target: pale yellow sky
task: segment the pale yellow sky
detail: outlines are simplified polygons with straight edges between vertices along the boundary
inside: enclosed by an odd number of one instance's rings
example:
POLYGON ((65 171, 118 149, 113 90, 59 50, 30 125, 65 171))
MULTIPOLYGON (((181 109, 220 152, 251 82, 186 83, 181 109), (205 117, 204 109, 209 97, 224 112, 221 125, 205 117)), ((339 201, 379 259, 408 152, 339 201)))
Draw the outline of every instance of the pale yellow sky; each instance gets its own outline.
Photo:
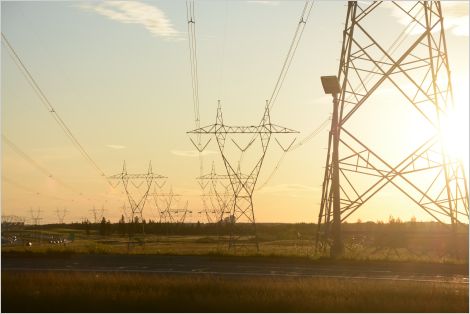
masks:
MULTIPOLYGON (((195 179, 199 173, 199 160, 186 132, 194 128, 191 82, 186 23, 185 1, 78 2, 2 2, 2 30, 57 111, 86 150, 107 175, 119 173, 125 159, 130 173, 145 172, 151 159, 154 171, 169 177, 164 189, 180 194, 179 207, 187 201, 194 214, 189 220, 205 220, 194 213, 201 211, 200 189, 195 179)), ((126 201, 122 186, 112 189, 84 159, 60 129, 18 69, 2 43, 2 133, 33 160, 64 184, 48 177, 3 142, 2 149, 2 214, 30 217, 29 208, 42 208, 44 222, 57 222, 56 209, 68 208, 65 221, 76 221, 83 217, 91 218, 90 208, 105 206, 105 215, 115 221, 122 215, 121 208, 126 201)), ((271 94, 304 4, 300 1, 196 1, 198 63, 201 125, 215 123, 217 99, 221 99, 225 123, 234 125, 257 124, 261 118, 265 101, 271 94)), ((317 1, 314 6, 293 62, 272 112, 272 122, 298 130, 298 142, 330 116, 331 100, 323 94, 319 76, 337 74, 346 9, 345 2, 317 1)), ((286 156, 274 176, 254 197, 256 219, 260 222, 313 222, 317 219, 327 142, 327 127, 317 136, 286 156)), ((384 154, 392 161, 400 156, 396 148, 408 150, 420 143, 424 126, 418 115, 406 106, 396 106, 399 101, 388 84, 374 96, 380 106, 368 106, 351 124, 368 144, 384 154), (384 130, 382 136, 372 130, 384 130)), ((468 89, 469 81, 468 2, 445 2, 444 9, 449 59, 461 128, 455 136, 468 166, 468 89)), ((386 220, 391 215, 407 220, 414 215, 420 220, 430 220, 429 216, 393 189, 387 188, 351 217, 349 221, 386 220)), ((385 40, 393 40, 388 30, 404 28, 396 10, 384 5, 372 18, 373 32, 385 40)), ((283 152, 273 140, 260 174, 258 186, 265 183, 283 152)), ((219 173, 225 172, 213 139, 204 156, 204 169, 208 171, 213 160, 219 173)), ((150 201, 144 212, 146 217, 154 220, 155 208, 150 201)), ((290 138, 280 138, 285 145, 290 138)), ((253 162, 248 155, 244 162, 253 162)))

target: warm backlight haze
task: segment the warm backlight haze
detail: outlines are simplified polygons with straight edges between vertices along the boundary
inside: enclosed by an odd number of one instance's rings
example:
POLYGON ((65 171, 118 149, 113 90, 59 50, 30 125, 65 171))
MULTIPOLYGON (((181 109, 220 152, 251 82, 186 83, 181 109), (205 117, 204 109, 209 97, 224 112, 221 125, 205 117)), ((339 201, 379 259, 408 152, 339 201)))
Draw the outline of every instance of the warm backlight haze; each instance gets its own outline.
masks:
MULTIPOLYGON (((78 2, 1 2, 1 29, 52 104, 81 144, 107 176, 119 173, 125 159, 129 173, 146 173, 150 159, 155 172, 168 177, 165 189, 182 195, 176 200, 183 206, 188 201, 192 214, 187 221, 205 221, 203 216, 196 213, 202 209, 201 190, 195 179, 199 174, 199 157, 186 132, 195 128, 192 97, 185 1, 78 2)), ((65 135, 27 81, 2 42, 1 66, 2 182, 2 214, 30 217, 30 209, 41 209, 44 223, 57 221, 56 210, 67 208, 66 222, 91 219, 91 209, 105 207, 105 217, 115 221, 121 217, 122 207, 127 201, 121 187, 113 189, 83 157, 65 135)), ((196 1, 196 17, 201 126, 215 123, 217 100, 221 100, 225 123, 241 125, 258 124, 263 114, 265 100, 269 98, 288 49, 303 6, 302 1, 196 1)), ((346 9, 346 2, 316 1, 292 64, 271 114, 272 123, 298 130, 297 144, 328 118, 332 111, 331 97, 323 94, 319 76, 337 74, 346 9)), ((316 222, 319 210, 329 125, 317 135, 284 157, 281 148, 273 141, 268 150, 254 195, 256 222, 316 222), (282 157, 279 169, 272 175, 275 166, 282 157)), ((455 102, 452 114, 442 120, 443 136, 448 152, 464 161, 468 178, 469 150, 469 75, 468 2, 442 2, 455 102)), ((397 147, 413 149, 430 133, 425 121, 409 106, 402 105, 403 99, 385 88, 372 97, 370 106, 362 108, 361 116, 351 120, 351 126, 361 132, 366 143, 394 161, 397 147)), ((390 215, 406 220, 414 216, 425 221, 433 219, 390 186, 385 189, 350 217, 349 221, 387 220, 390 215)), ((212 141, 203 155, 204 172, 209 172, 213 161, 219 174, 225 172, 216 144, 212 141)), ((381 21, 393 21, 394 9, 385 5, 377 15, 377 29, 388 35, 381 21)), ((151 220, 156 218, 154 203, 149 200, 143 216, 151 220)))

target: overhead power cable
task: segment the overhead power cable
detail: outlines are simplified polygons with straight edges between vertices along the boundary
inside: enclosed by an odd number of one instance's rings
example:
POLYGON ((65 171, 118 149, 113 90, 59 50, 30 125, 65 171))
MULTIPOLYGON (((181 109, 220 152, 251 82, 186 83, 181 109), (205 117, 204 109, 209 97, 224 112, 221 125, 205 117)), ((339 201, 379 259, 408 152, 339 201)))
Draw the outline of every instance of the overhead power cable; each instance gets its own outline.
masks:
MULTIPOLYGON (((189 38, 188 39, 190 54, 190 63, 191 73, 192 89, 193 107, 195 123, 195 127, 196 129, 200 128, 200 121, 199 98, 199 86, 197 66, 197 53, 195 17, 195 7, 194 0, 187 0, 186 3, 187 14, 188 34, 189 38)), ((197 136, 197 145, 199 153, 200 171, 200 175, 204 174, 203 173, 203 159, 202 155, 200 151, 202 150, 201 135, 199 133, 197 136)))
POLYGON ((62 181, 52 174, 52 173, 37 162, 21 149, 9 139, 7 138, 5 134, 2 134, 3 141, 17 154, 46 176, 50 178, 58 183, 65 188, 81 196, 81 193, 77 191, 62 181))
POLYGON ((329 125, 329 120, 330 122, 331 118, 328 118, 322 122, 317 128, 310 133, 304 138, 295 145, 294 145, 288 150, 284 151, 281 157, 278 161, 272 172, 271 172, 266 180, 257 189, 258 191, 265 187, 273 177, 280 167, 281 164, 288 152, 290 152, 299 148, 303 145, 311 140, 316 136, 329 125))
POLYGON ((71 200, 65 199, 58 197, 41 193, 32 189, 9 178, 4 175, 2 175, 2 182, 5 182, 10 184, 11 185, 21 189, 25 191, 29 192, 38 196, 40 195, 48 198, 58 200, 65 201, 69 202, 74 200, 71 200))
POLYGON ((104 173, 101 169, 88 153, 77 139, 70 129, 65 123, 51 103, 45 94, 39 86, 23 62, 10 43, 2 31, 2 41, 7 48, 16 65, 17 65, 21 72, 25 77, 30 85, 38 96, 44 106, 50 113, 54 119, 75 147, 81 154, 110 185, 112 186, 104 173))
POLYGON ((46 169, 35 161, 28 155, 16 145, 11 141, 3 134, 2 133, 3 142, 7 144, 11 149, 25 160, 33 166, 39 171, 43 173, 46 176, 50 178, 54 178, 55 179, 53 175, 46 169))
MULTIPOLYGON (((310 15, 313 6, 314 0, 306 0, 303 8, 287 54, 271 95, 268 101, 268 104, 270 111, 274 105, 276 101, 290 67, 298 46, 302 37, 305 27, 310 15)), ((259 190, 267 184, 279 167, 287 152, 284 153, 271 174, 268 178, 258 189, 259 190)), ((244 156, 244 152, 242 150, 240 158, 240 162, 242 161, 244 156)), ((298 147, 307 139, 303 139, 300 143, 295 146, 298 147)), ((306 137, 313 136, 310 135, 306 137)), ((292 149, 288 150, 291 151, 292 149)))
POLYGON ((286 76, 288 72, 300 41, 307 22, 310 15, 311 10, 313 6, 313 0, 306 0, 305 4, 303 9, 293 37, 287 54, 280 72, 275 84, 274 90, 273 91, 268 102, 270 109, 274 106, 286 76))

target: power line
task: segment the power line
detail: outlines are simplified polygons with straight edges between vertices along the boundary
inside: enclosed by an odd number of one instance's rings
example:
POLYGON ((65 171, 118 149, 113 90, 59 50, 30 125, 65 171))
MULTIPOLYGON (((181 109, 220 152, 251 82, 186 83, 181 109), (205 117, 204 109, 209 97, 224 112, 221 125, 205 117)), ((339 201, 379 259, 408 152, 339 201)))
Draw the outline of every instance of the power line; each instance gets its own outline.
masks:
POLYGON ((50 195, 44 194, 43 194, 32 189, 7 177, 3 174, 2 177, 2 183, 4 182, 8 183, 13 186, 14 186, 23 190, 34 194, 37 196, 41 195, 42 196, 53 199, 57 200, 66 201, 71 201, 66 199, 65 199, 50 195))
POLYGON ((37 83, 23 62, 10 43, 2 31, 2 41, 7 48, 16 65, 18 66, 21 72, 25 77, 30 85, 33 89, 41 101, 44 106, 51 114, 54 119, 61 128, 72 143, 75 147, 81 154, 98 172, 108 183, 112 186, 105 174, 80 143, 70 129, 59 115, 47 97, 37 83))
POLYGON ((307 22, 310 15, 311 10, 313 6, 313 0, 306 0, 304 7, 302 11, 301 16, 298 23, 287 54, 285 58, 284 62, 276 82, 274 89, 268 102, 271 110, 274 105, 289 69, 300 41, 307 22))
POLYGON ((2 135, 3 141, 16 153, 42 173, 46 176, 50 178, 58 183, 67 189, 68 189, 74 192, 74 193, 81 194, 57 178, 49 171, 38 163, 22 150, 15 144, 3 134, 2 135))
MULTIPOLYGON (((189 41, 188 39, 190 54, 190 62, 191 74, 192 88, 193 108, 195 120, 195 129, 200 128, 200 121, 199 98, 199 84, 197 66, 197 51, 195 22, 195 9, 194 0, 187 0, 186 2, 188 31, 189 41)), ((203 172, 203 158, 201 153, 202 147, 201 140, 201 136, 197 134, 197 148, 199 152, 200 172, 201 176, 203 172)))
POLYGON ((295 145, 294 145, 289 149, 284 151, 281 157, 278 161, 276 165, 273 170, 268 177, 264 182, 264 183, 259 186, 258 191, 265 187, 273 177, 280 167, 280 166, 288 152, 290 152, 297 149, 314 138, 316 136, 327 126, 329 125, 330 118, 328 118, 322 122, 319 126, 295 145))
MULTIPOLYGON (((276 101, 290 67, 296 51, 302 37, 304 29, 310 15, 313 5, 313 0, 306 0, 298 23, 287 54, 283 63, 281 70, 277 79, 272 93, 268 102, 269 107, 271 110, 276 101)), ((244 152, 241 152, 240 162, 243 160, 244 152)))

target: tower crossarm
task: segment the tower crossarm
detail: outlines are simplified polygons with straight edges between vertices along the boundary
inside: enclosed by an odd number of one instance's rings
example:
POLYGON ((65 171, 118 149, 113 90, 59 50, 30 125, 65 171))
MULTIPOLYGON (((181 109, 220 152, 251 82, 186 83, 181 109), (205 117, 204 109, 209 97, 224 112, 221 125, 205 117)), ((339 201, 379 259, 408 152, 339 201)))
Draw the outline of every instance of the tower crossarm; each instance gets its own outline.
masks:
MULTIPOLYGON (((230 175, 224 174, 226 175, 208 173, 210 174, 203 175, 196 178, 198 180, 229 180, 231 177, 232 179, 236 178, 236 176, 232 174, 230 175)), ((245 174, 240 174, 240 177, 243 179, 247 179, 249 176, 245 174)))
POLYGON ((215 134, 219 133, 234 134, 257 134, 264 133, 262 134, 279 133, 298 133, 300 132, 285 127, 274 124, 263 124, 256 126, 233 126, 214 124, 186 132, 189 134, 215 134))
POLYGON ((113 175, 108 177, 108 179, 133 179, 154 179, 152 180, 159 179, 165 179, 168 177, 157 174, 126 174, 118 173, 120 174, 113 175))

